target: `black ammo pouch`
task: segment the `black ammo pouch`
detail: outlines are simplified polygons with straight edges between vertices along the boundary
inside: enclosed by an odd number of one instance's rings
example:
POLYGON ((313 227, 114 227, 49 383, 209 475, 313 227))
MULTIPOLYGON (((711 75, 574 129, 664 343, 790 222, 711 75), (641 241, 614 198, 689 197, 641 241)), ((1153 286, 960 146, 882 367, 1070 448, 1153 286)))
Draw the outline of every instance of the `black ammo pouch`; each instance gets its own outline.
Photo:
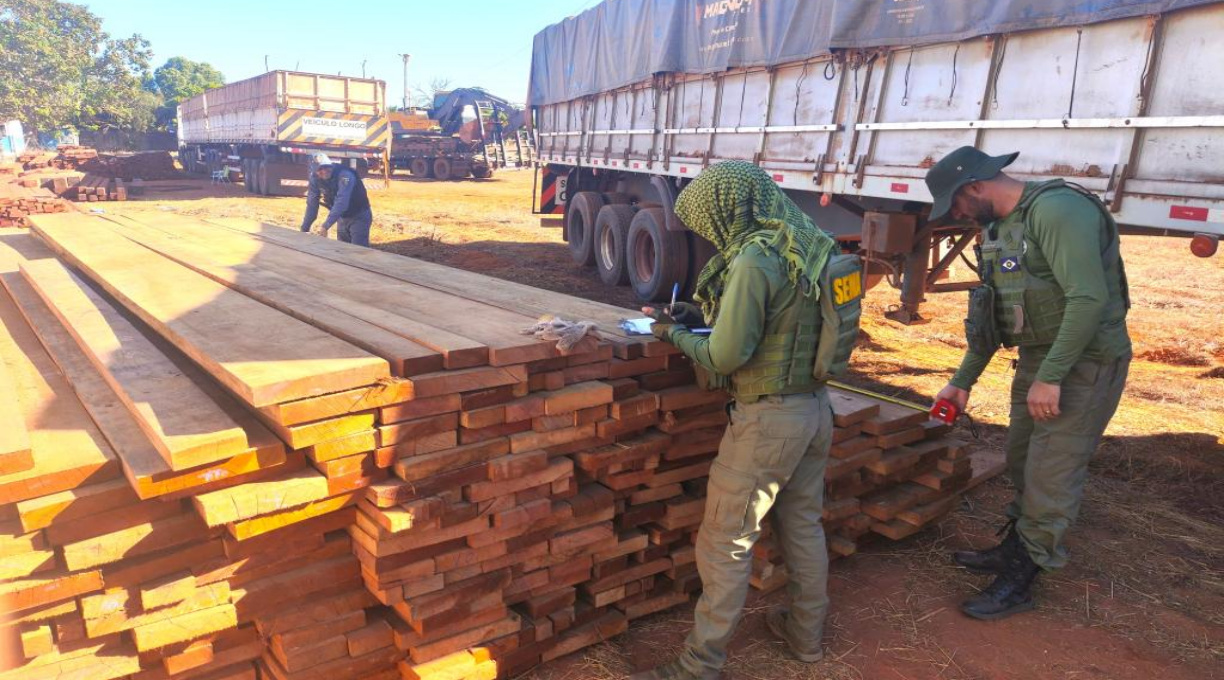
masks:
POLYGON ((968 312, 965 321, 965 334, 969 351, 981 356, 988 356, 997 350, 1001 342, 995 320, 995 304, 996 292, 992 285, 984 283, 969 290, 968 312))

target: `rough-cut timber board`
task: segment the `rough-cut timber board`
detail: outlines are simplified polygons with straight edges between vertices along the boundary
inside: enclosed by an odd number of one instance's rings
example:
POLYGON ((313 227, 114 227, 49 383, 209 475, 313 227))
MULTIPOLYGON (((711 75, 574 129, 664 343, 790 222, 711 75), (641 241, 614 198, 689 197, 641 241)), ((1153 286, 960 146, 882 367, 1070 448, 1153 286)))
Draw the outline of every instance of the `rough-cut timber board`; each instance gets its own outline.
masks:
POLYGON ((77 573, 43 576, 0 584, 0 611, 15 612, 69 599, 102 589, 102 576, 100 571, 92 570, 77 573))
POLYGON ((33 333, 6 293, 0 295, 0 360, 7 364, 17 389, 16 402, 24 415, 32 446, 35 465, 30 469, 0 476, 0 504, 13 503, 111 479, 120 473, 120 466, 113 450, 92 421, 51 359, 43 350, 33 333))
MULTIPOLYGON (((238 421, 242 423, 254 449, 217 464, 174 473, 152 446, 132 417, 71 338, 24 279, 16 274, 0 274, 0 280, 20 297, 20 313, 39 330, 43 345, 52 353, 52 358, 93 421, 122 461, 122 469, 132 487, 141 498, 149 498, 220 483, 233 478, 284 464, 286 460, 283 445, 230 397, 204 379, 203 372, 180 363, 178 368, 185 371, 238 421)), ((45 249, 28 236, 21 236, 27 240, 27 250, 46 253, 45 249)), ((0 296, 0 317, 4 301, 10 300, 9 296, 0 296)), ((54 488, 46 493, 63 490, 54 488)))
MULTIPOLYGON (((236 240, 256 249, 258 264, 261 269, 392 314, 435 326, 488 347, 490 364, 508 365, 556 356, 555 344, 538 341, 518 331, 534 323, 535 317, 512 312, 474 300, 439 292, 431 288, 404 282, 393 277, 367 271, 262 240, 252 241, 251 237, 232 230, 211 228, 206 230, 210 241, 236 240)), ((142 217, 145 224, 168 224, 186 231, 192 229, 191 220, 166 216, 142 217)), ((201 229, 198 221, 193 228, 201 229)))
POLYGON ((273 422, 288 427, 374 409, 391 407, 412 398, 412 383, 401 379, 391 379, 372 386, 263 407, 259 410, 273 422))
MULTIPOLYGON (((200 233, 201 222, 175 216, 159 216, 149 220, 153 225, 174 219, 174 226, 163 231, 129 218, 110 218, 120 233, 218 282, 339 336, 387 359, 383 350, 415 351, 416 356, 406 356, 402 363, 405 370, 397 375, 410 375, 443 368, 454 369, 483 365, 488 359, 488 348, 478 342, 448 331, 379 309, 350 298, 280 276, 267 268, 266 260, 278 252, 260 252, 258 240, 248 239, 244 242, 216 238, 217 228, 207 227, 200 233)), ((325 277, 327 272, 315 272, 325 277)))
POLYGON ((353 510, 347 508, 355 504, 364 491, 352 491, 311 502, 296 508, 231 524, 227 528, 231 536, 238 540, 247 540, 310 519, 344 511, 344 517, 348 517, 348 524, 353 521, 353 510))
POLYGON ((104 534, 63 547, 64 566, 74 571, 107 564, 200 540, 206 537, 203 525, 199 518, 190 513, 174 518, 145 523, 115 532, 104 534))
POLYGON ((35 230, 52 249, 78 267, 128 309, 249 404, 255 407, 370 385, 391 375, 388 363, 321 330, 286 315, 215 282, 131 241, 110 237, 111 231, 97 228, 98 222, 85 215, 44 215, 35 230))
POLYGON ((866 396, 845 390, 829 387, 829 393, 830 401, 834 409, 835 423, 838 427, 848 427, 873 417, 879 413, 879 402, 866 396))
MULTIPOLYGON (((8 474, 28 470, 35 465, 29 436, 24 418, 20 409, 7 405, 0 408, 0 474, 8 474)), ((0 361, 0 395, 14 395, 18 392, 5 362, 0 361)))
POLYGON ((178 471, 226 459, 245 452, 249 446, 245 432, 228 414, 184 375, 132 324, 55 259, 21 262, 21 271, 132 413, 155 447, 172 469, 178 471))
POLYGON ((237 626, 237 614, 233 605, 226 604, 220 606, 165 619, 132 629, 133 640, 140 652, 161 648, 175 643, 187 641, 237 626))
POLYGON ((96 513, 111 510, 136 503, 139 498, 124 479, 116 479, 98 484, 90 485, 20 502, 16 505, 23 530, 33 531, 47 527, 57 522, 69 522, 89 517, 96 513))
POLYGON ((491 277, 370 249, 363 249, 337 241, 323 240, 252 220, 239 218, 211 218, 208 222, 256 236, 261 239, 397 279, 534 317, 552 313, 570 319, 592 320, 599 323, 601 334, 614 338, 621 344, 666 345, 648 338, 632 337, 619 328, 619 321, 628 316, 637 316, 632 311, 508 281, 497 281, 497 286, 490 286, 491 277))
POLYGON ((217 526, 291 508, 327 497, 327 478, 312 468, 305 468, 295 473, 278 479, 251 482, 195 496, 192 500, 199 514, 208 526, 217 526))

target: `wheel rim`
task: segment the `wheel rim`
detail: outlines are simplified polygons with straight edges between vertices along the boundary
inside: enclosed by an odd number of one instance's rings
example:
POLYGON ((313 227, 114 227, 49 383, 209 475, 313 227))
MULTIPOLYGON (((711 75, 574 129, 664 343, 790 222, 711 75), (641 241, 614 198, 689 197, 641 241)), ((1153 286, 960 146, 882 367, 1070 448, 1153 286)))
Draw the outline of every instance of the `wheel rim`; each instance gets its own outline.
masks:
POLYGON ((612 228, 606 228, 600 234, 598 252, 601 266, 606 270, 613 270, 615 262, 615 240, 612 228))
POLYGON ((643 230, 638 233, 634 243, 632 260, 635 274, 639 282, 648 282, 653 278, 655 271, 655 253, 656 249, 653 237, 647 230, 643 230))

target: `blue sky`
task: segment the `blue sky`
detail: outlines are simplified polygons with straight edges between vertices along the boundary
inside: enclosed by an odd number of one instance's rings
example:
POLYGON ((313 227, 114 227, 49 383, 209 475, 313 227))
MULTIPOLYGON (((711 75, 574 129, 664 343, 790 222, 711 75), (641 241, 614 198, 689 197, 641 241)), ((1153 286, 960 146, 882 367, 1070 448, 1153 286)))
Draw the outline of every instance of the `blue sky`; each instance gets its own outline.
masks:
POLYGON ((426 87, 435 78, 449 78, 452 87, 478 86, 518 104, 525 100, 533 37, 540 29, 597 4, 598 0, 418 0, 346 2, 338 0, 74 0, 102 18, 104 29, 116 38, 138 33, 151 42, 155 66, 176 55, 213 64, 231 82, 263 73, 266 54, 270 68, 361 76, 363 59, 367 75, 388 81, 388 98, 397 105, 403 93, 401 52, 412 54, 408 71, 409 88, 426 87))

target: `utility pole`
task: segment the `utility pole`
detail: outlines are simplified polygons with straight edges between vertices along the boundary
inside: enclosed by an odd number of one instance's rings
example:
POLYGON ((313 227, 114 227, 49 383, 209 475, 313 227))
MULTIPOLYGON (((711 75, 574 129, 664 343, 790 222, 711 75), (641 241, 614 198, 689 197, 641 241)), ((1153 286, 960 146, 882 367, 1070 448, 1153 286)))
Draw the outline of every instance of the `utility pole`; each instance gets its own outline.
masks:
POLYGON ((403 59, 403 97, 402 110, 406 111, 408 108, 409 97, 407 71, 408 73, 408 66, 411 55, 406 53, 398 55, 403 59))

